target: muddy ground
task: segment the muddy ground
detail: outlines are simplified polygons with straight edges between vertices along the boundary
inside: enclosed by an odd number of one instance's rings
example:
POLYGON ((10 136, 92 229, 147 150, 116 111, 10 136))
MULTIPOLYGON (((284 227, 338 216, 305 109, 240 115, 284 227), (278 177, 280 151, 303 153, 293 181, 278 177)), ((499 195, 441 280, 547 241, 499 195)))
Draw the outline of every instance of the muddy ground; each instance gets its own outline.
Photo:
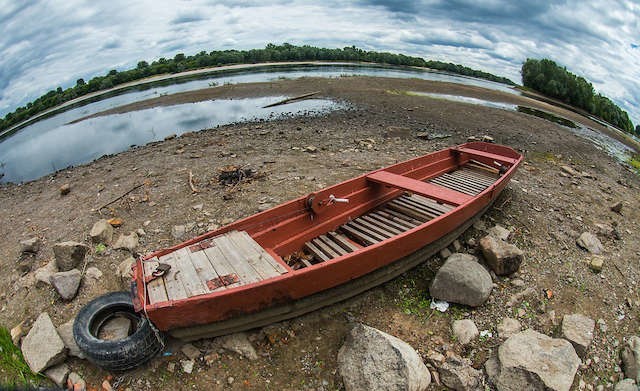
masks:
MULTIPOLYGON (((39 235, 45 244, 33 261, 33 270, 53 259, 52 245, 59 241, 75 240, 90 243, 88 232, 101 217, 120 217, 124 222, 115 235, 144 228, 139 251, 143 253, 180 242, 171 235, 173 225, 196 223, 190 236, 368 171, 466 141, 469 136, 490 135, 499 143, 509 145, 525 153, 526 162, 482 222, 488 227, 497 223, 513 229, 512 241, 525 251, 526 259, 517 276, 497 279, 490 301, 476 309, 454 305, 445 314, 429 310, 428 284, 443 260, 436 256, 403 276, 348 301, 272 327, 267 336, 256 329, 249 333, 261 358, 252 362, 218 348, 214 339, 195 343, 211 356, 208 364, 199 359, 192 374, 182 373, 179 361, 184 359, 175 340, 169 346, 170 353, 137 370, 115 375, 111 382, 132 390, 256 389, 295 390, 300 389, 331 390, 343 388, 336 366, 337 351, 353 322, 362 322, 408 341, 424 358, 430 350, 452 351, 470 358, 479 369, 500 343, 495 328, 504 316, 518 317, 524 325, 557 337, 562 315, 579 312, 601 322, 596 326, 595 339, 573 383, 610 386, 620 377, 618 353, 624 337, 640 333, 640 298, 636 285, 640 277, 639 207, 639 178, 591 144, 558 125, 526 114, 404 94, 406 90, 463 95, 542 108, 599 130, 599 125, 571 112, 515 95, 473 87, 417 80, 353 77, 337 79, 299 79, 247 85, 228 85, 198 92, 163 97, 149 104, 168 104, 216 98, 299 94, 320 89, 322 96, 348 102, 352 108, 322 116, 307 116, 225 126, 143 146, 21 185, 3 185, 0 189, 0 260, 3 272, 0 276, 0 324, 10 329, 23 320, 32 320, 46 310, 57 326, 73 318, 83 305, 102 293, 124 289, 114 270, 129 254, 121 250, 93 251, 87 266, 95 266, 105 273, 99 281, 84 280, 76 299, 64 303, 50 286, 35 283, 32 272, 23 276, 16 268, 20 253, 18 241, 39 235), (590 255, 576 246, 575 240, 583 231, 597 232, 596 223, 615 225, 620 238, 599 234, 605 248, 603 272, 595 274, 588 266, 590 255), (451 337, 450 322, 459 318, 472 318, 480 329, 494 333, 463 348, 451 337), (251 166, 263 175, 230 188, 217 183, 218 170, 226 165, 251 166), (95 210, 140 183, 146 184, 100 214, 95 210), (536 291, 510 308, 504 305, 512 296, 530 286, 536 291), (427 140, 415 136, 422 132, 451 135, 445 139, 427 140), (386 137, 390 126, 408 128, 400 137, 386 137), (563 176, 562 164, 588 175, 563 176), (622 215, 612 212, 609 205, 623 201, 622 215), (199 193, 193 193, 188 183, 191 170, 199 193), (61 197, 58 187, 69 183, 71 193, 61 197), (515 277, 524 281, 524 288, 511 283, 515 277), (315 154, 304 150, 308 145, 318 148, 315 154), (544 289, 553 292, 552 298, 545 297, 544 289)), ((95 388, 110 374, 82 360, 70 359, 68 364, 95 388)), ((480 225, 462 235, 463 251, 477 251, 467 243, 484 235, 480 225)), ((13 380, 14 373, 0 373, 0 384, 13 380)))

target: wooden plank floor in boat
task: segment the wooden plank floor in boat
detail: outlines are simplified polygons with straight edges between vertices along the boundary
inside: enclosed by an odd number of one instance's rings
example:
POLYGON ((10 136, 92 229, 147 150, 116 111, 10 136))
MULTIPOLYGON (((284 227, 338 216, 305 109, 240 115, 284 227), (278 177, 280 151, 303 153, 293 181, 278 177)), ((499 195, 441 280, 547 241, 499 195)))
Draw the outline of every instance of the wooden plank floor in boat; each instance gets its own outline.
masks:
MULTIPOLYGON (((415 194, 403 194, 378 208, 352 220, 340 226, 338 230, 317 237, 305 243, 304 250, 313 256, 314 263, 324 262, 391 238, 440 216, 452 210, 454 206, 423 196, 415 194)), ((497 181, 498 176, 484 170, 468 166, 464 166, 457 169, 428 180, 432 184, 472 196, 476 196, 497 181)))
POLYGON ((216 237, 204 240, 194 245, 180 249, 166 255, 144 262, 144 268, 145 276, 150 276, 160 262, 172 266, 164 276, 152 280, 147 283, 147 291, 150 304, 173 300, 179 300, 260 281, 287 273, 287 269, 279 263, 244 231, 233 231, 216 237))

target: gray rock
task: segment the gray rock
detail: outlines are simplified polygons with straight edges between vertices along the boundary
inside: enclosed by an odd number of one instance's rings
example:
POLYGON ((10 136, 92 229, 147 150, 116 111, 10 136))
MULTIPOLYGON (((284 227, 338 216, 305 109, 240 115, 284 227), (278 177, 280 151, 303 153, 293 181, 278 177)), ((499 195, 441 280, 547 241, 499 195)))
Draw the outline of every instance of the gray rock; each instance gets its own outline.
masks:
POLYGON ((70 184, 67 183, 60 186, 59 189, 60 194, 64 196, 65 195, 69 194, 71 190, 71 188, 70 184))
POLYGON ((555 391, 569 391, 580 363, 579 359, 572 345, 564 339, 555 339, 539 333, 531 329, 528 329, 510 337, 498 348, 498 370, 492 380, 499 391, 505 391, 549 389, 555 391))
POLYGON ((67 322, 57 327, 57 331, 64 344, 68 350, 68 355, 82 359, 85 359, 86 357, 82 351, 78 347, 73 336, 73 329, 74 319, 72 319, 67 322))
POLYGON ((491 277, 487 271, 480 264, 474 260, 476 258, 465 254, 462 256, 458 254, 453 254, 437 272, 430 286, 429 290, 432 297, 441 300, 458 303, 471 306, 478 306, 484 303, 490 295, 493 285, 491 277))
POLYGON ((10 334, 12 341, 13 345, 19 346, 19 343, 23 336, 26 335, 26 321, 24 320, 10 330, 10 334))
POLYGON ((598 238, 593 234, 589 232, 583 232, 577 240, 576 243, 582 248, 594 254, 600 254, 604 249, 602 244, 598 238))
POLYGON ((508 275, 518 271, 519 268, 524 259, 524 253, 515 246, 495 238, 491 235, 487 235, 481 239, 479 244, 488 266, 498 275, 508 275))
POLYGON ((579 356, 584 358, 594 336, 595 321, 581 314, 572 314, 570 315, 564 315, 562 323, 562 333, 564 338, 571 342, 579 356))
POLYGON ((589 261, 589 266, 592 271, 596 273, 598 273, 602 271, 604 264, 604 260, 603 256, 593 255, 591 259, 589 261))
POLYGON ((596 223, 594 225, 596 229, 598 234, 606 238, 607 237, 614 237, 615 233, 615 229, 610 224, 602 223, 596 223))
POLYGON ((226 349, 234 352, 251 360, 256 360, 258 357, 254 347, 248 339, 246 333, 242 332, 224 336, 219 338, 222 347, 226 349))
POLYGON ((35 280, 36 278, 36 283, 41 282, 47 285, 51 285, 51 276, 58 271, 57 265, 55 260, 52 260, 46 265, 42 267, 35 270, 34 274, 35 280))
POLYGON ((507 241, 510 235, 511 235, 511 231, 505 228, 500 225, 496 225, 494 226, 488 230, 488 234, 499 240, 506 241, 507 241))
POLYGON ((636 336, 632 336, 626 341, 620 354, 622 360, 624 372, 626 378, 634 379, 636 383, 640 383, 640 337, 636 336))
POLYGON ((90 236, 93 243, 97 243, 110 244, 113 238, 113 226, 105 219, 101 219, 94 224, 90 232, 90 236))
POLYGON ((431 381, 431 374, 416 351, 409 345, 397 338, 376 329, 359 323, 349 332, 345 341, 338 353, 338 368, 346 390, 367 390, 371 391, 382 390, 395 390, 418 391, 426 390, 431 381))
POLYGON ((182 353, 188 358, 191 360, 195 360, 199 358, 202 354, 201 350, 194 346, 193 344, 188 343, 181 347, 181 349, 182 353))
POLYGON ((173 238, 176 239, 184 239, 187 235, 196 225, 195 223, 188 223, 184 225, 177 225, 172 227, 171 232, 173 238))
POLYGON ((72 387, 75 386, 77 387, 72 389, 76 390, 75 389, 85 390, 86 388, 86 383, 84 379, 78 374, 75 372, 70 372, 68 376, 68 380, 72 385, 72 387))
POLYGON ((102 340, 114 341, 119 340, 125 339, 129 334, 132 326, 132 322, 129 318, 122 316, 114 316, 102 325, 98 333, 98 338, 102 340))
POLYGON ((53 251, 55 256, 56 264, 58 270, 64 272, 78 267, 84 260, 85 256, 89 249, 87 245, 81 243, 70 241, 57 243, 53 247, 53 251))
POLYGON ((136 260, 132 257, 128 257, 119 264, 117 268, 117 275, 128 285, 132 279, 133 273, 132 268, 135 264, 136 260))
POLYGON ((447 358, 445 362, 438 370, 441 382, 446 386, 457 391, 479 391, 484 390, 483 385, 483 377, 482 372, 473 368, 471 364, 470 360, 461 358, 454 355, 452 355, 447 358))
POLYGON ((24 339, 21 348, 25 360, 33 372, 39 373, 52 366, 63 362, 66 356, 66 348, 62 340, 58 334, 48 314, 45 311, 38 316, 31 329, 24 339))
POLYGON ((68 375, 70 371, 69 367, 63 363, 58 365, 51 367, 44 371, 44 374, 50 379, 59 387, 66 387, 66 382, 68 375))
POLYGON ((39 237, 34 237, 32 238, 20 241, 21 249, 21 253, 30 253, 34 254, 38 252, 41 248, 42 242, 39 237))
POLYGON ((85 274, 85 279, 98 281, 101 278, 103 274, 101 270, 95 267, 90 267, 86 269, 85 274))
POLYGON ((521 331, 521 324, 518 320, 511 318, 503 318, 501 322, 500 322, 497 327, 498 337, 506 339, 517 333, 521 331))
POLYGON ((620 381, 615 385, 614 390, 615 391, 638 391, 638 387, 633 379, 627 378, 620 381))
POLYGON ((447 248, 443 248, 439 253, 440 257, 443 259, 448 259, 452 254, 450 250, 447 248))
POLYGON ((73 269, 68 271, 55 273, 51 276, 50 280, 52 285, 64 300, 70 300, 74 298, 77 293, 82 277, 81 272, 77 269, 73 269))
POLYGON ((139 244, 139 240, 138 236, 136 232, 131 232, 127 235, 121 234, 118 238, 113 246, 114 249, 124 249, 133 252, 138 245, 139 244))
POLYGON ((473 340, 479 335, 479 331, 476 325, 472 320, 468 319, 461 320, 455 320, 452 325, 452 330, 454 335, 459 343, 465 345, 469 343, 473 340))
POLYGON ((411 129, 406 127, 393 126, 389 126, 384 133, 384 137, 389 138, 396 138, 407 139, 411 137, 411 129))
POLYGON ((623 206, 623 205, 622 201, 620 201, 610 207, 610 210, 616 213, 621 214, 623 213, 621 213, 623 206))

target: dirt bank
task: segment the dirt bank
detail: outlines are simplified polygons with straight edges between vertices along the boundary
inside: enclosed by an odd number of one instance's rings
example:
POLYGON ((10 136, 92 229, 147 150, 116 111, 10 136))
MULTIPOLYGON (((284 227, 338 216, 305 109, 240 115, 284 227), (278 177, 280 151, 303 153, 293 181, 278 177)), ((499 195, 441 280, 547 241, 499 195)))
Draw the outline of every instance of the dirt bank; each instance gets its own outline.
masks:
MULTIPOLYGON (((342 383, 336 371, 336 354, 352 321, 360 321, 402 338, 424 355, 429 349, 457 351, 480 366, 499 342, 495 337, 479 340, 464 348, 451 339, 450 320, 463 317, 473 319, 481 330, 494 330, 501 317, 518 315, 523 324, 556 336, 560 328, 548 319, 552 310, 559 321, 564 314, 579 312, 606 323, 606 332, 596 326, 595 341, 587 357, 593 359, 575 376, 590 384, 608 383, 616 376, 618 347, 624 337, 639 332, 637 282, 640 278, 640 244, 636 239, 640 220, 638 178, 586 141, 555 124, 525 114, 398 93, 393 91, 419 91, 460 95, 543 108, 598 130, 600 125, 571 112, 511 94, 474 87, 424 81, 353 77, 337 79, 299 79, 249 85, 235 85, 159 98, 153 105, 183 102, 206 99, 286 94, 291 95, 320 90, 323 96, 346 101, 353 108, 321 117, 285 118, 275 121, 230 125, 140 147, 22 185, 6 185, 0 188, 0 260, 3 272, 0 276, 0 324, 10 328, 47 310, 56 326, 74 317, 82 305, 104 292, 123 289, 115 274, 116 266, 129 254, 111 249, 92 256, 88 266, 95 266, 105 273, 99 281, 82 283, 77 299, 63 303, 51 287, 36 285, 32 273, 22 276, 16 269, 20 248, 17 242, 35 235, 44 239, 44 245, 33 262, 36 268, 51 260, 53 243, 69 240, 88 241, 88 231, 101 216, 94 210, 142 182, 144 186, 115 204, 104 216, 117 216, 124 221, 117 234, 144 229, 139 252, 145 252, 180 242, 171 236, 171 226, 195 222, 191 235, 206 231, 207 227, 249 215, 259 210, 368 171, 464 141, 470 136, 489 134, 498 142, 525 151, 527 161, 485 220, 487 225, 498 223, 514 229, 514 241, 527 253, 518 278, 539 293, 510 310, 503 304, 520 289, 505 278, 498 279, 490 301, 476 310, 455 305, 446 313, 433 313, 425 306, 428 282, 442 261, 433 257, 423 266, 387 284, 351 300, 286 323, 274 331, 276 338, 267 338, 257 330, 249 334, 261 357, 253 362, 219 350, 215 341, 202 341, 198 346, 217 355, 209 366, 199 360, 192 375, 180 372, 181 352, 172 344, 169 356, 158 358, 139 370, 115 377, 133 390, 150 389, 236 389, 339 389, 342 383), (587 265, 589 256, 575 245, 575 238, 585 230, 596 232, 595 223, 617 224, 620 240, 601 236, 606 251, 603 272, 594 274, 587 265), (215 179, 220 167, 232 165, 253 167, 264 175, 231 188, 220 186, 215 179), (405 138, 385 138, 385 133, 391 125, 410 129, 405 138), (448 138, 428 141, 414 137, 419 132, 450 134, 448 138), (588 176, 562 177, 560 165, 569 165, 588 176), (623 216, 609 211, 610 204, 623 200, 623 216), (72 192, 62 197, 57 189, 63 184, 70 183, 72 192), (190 170, 199 193, 193 194, 188 183, 190 170), (543 288, 554 292, 552 299, 542 299, 543 288), (304 152, 304 146, 316 146, 317 153, 304 152), (170 373, 168 363, 177 363, 176 373, 170 373)), ((70 360, 71 367, 95 387, 109 374, 81 360, 70 360)), ((482 236, 475 227, 463 235, 462 242, 482 236)), ((13 379, 11 373, 3 372, 0 381, 13 379)), ((139 109, 147 103, 120 110, 139 109)))

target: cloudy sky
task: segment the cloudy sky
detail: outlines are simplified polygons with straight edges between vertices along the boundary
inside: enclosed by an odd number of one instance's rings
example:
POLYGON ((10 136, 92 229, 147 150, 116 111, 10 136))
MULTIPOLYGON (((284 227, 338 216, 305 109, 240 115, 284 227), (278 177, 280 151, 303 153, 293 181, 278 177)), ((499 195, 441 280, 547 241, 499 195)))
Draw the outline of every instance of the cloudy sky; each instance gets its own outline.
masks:
POLYGON ((611 98, 629 112, 635 125, 640 122, 640 3, 636 0, 574 0, 545 2, 537 0, 435 0, 413 1, 371 0, 313 2, 302 0, 193 0, 90 1, 76 0, 0 0, 0 116, 58 86, 71 87, 79 77, 87 79, 114 69, 122 70, 135 66, 140 59, 150 61, 163 57, 172 57, 177 53, 194 54, 203 50, 260 48, 270 43, 308 44, 327 47, 357 46, 364 49, 395 52, 458 63, 504 76, 520 83, 519 67, 527 57, 553 59, 592 82, 596 90, 611 98))

